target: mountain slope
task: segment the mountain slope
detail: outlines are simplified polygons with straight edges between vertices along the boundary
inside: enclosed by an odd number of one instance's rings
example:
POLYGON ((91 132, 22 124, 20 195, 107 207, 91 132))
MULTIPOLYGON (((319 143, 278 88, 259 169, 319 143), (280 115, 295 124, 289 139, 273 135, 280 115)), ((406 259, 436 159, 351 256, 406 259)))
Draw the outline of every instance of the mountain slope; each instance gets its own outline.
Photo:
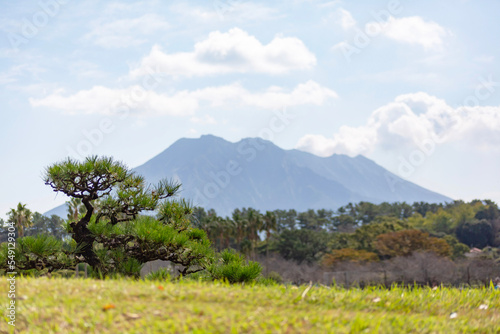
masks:
MULTIPOLYGON (((154 183, 163 178, 174 179, 182 183, 181 196, 192 201, 194 205, 215 209, 219 215, 230 215, 235 208, 252 207, 262 211, 280 209, 295 209, 299 211, 324 208, 334 209, 351 202, 368 201, 374 203, 404 201, 410 203, 417 201, 434 202, 445 202, 451 199, 400 178, 363 156, 351 157, 344 155, 335 155, 325 158, 297 150, 283 150, 270 142, 254 138, 248 138, 235 143, 210 135, 205 135, 198 139, 180 139, 164 151, 134 170, 145 177, 148 182, 154 183)), ((48 212, 47 214, 66 212, 66 206, 62 205, 48 212)))
POLYGON ((236 207, 252 207, 262 210, 287 209, 306 210, 310 208, 336 208, 349 202, 369 201, 373 203, 402 201, 411 202, 418 201, 439 202, 450 201, 450 198, 435 193, 400 178, 363 156, 353 158, 343 155, 334 155, 324 158, 296 150, 283 150, 270 142, 252 138, 244 139, 236 143, 231 143, 215 136, 207 135, 197 139, 181 139, 157 156, 134 170, 145 176, 148 181, 154 182, 164 177, 173 177, 183 184, 182 196, 191 200, 197 205, 215 209, 219 214, 228 215, 236 207))

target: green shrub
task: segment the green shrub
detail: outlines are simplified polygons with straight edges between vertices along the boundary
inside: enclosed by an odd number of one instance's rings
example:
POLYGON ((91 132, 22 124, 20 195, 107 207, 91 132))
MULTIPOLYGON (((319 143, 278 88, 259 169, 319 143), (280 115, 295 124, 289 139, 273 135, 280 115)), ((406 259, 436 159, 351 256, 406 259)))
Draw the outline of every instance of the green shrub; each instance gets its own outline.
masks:
POLYGON ((209 272, 213 279, 226 280, 231 283, 237 283, 250 282, 256 279, 260 275, 262 268, 260 264, 252 261, 245 263, 245 260, 242 255, 238 254, 233 250, 224 250, 219 254, 220 258, 210 265, 208 266, 207 271, 209 272))
POLYGON ((283 283, 283 279, 280 274, 274 271, 271 271, 267 276, 266 278, 271 280, 278 284, 282 284, 283 283))
POLYGON ((120 264, 119 273, 129 276, 136 277, 136 278, 140 277, 140 272, 143 265, 137 260, 134 258, 127 258, 125 261, 120 264))
MULTIPOLYGON (((74 270, 62 269, 63 270, 59 270, 52 272, 52 277, 55 278, 73 278, 76 276, 74 270)), ((81 272, 80 275, 81 277, 81 272)))
POLYGON ((146 275, 145 279, 148 280, 167 281, 171 279, 171 275, 170 270, 169 270, 165 268, 160 268, 159 270, 152 272, 146 275))

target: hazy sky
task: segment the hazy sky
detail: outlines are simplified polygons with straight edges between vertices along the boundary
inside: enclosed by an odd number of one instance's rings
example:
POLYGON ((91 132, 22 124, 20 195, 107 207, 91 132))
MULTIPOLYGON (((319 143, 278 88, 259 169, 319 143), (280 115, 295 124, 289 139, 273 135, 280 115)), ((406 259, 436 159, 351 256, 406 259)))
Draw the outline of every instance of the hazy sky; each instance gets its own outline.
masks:
POLYGON ((144 163, 180 138, 212 134, 234 141, 247 137, 261 136, 286 149, 296 148, 324 156, 338 153, 352 155, 362 154, 400 176, 425 187, 456 199, 490 198, 500 203, 500 84, 499 1, 460 1, 456 0, 412 1, 322 1, 318 0, 270 1, 72 1, 68 0, 4 1, 0 2, 0 96, 1 100, 0 145, 0 218, 19 202, 27 203, 30 209, 44 212, 65 201, 65 197, 54 193, 41 179, 45 167, 68 156, 111 155, 133 167, 144 163))

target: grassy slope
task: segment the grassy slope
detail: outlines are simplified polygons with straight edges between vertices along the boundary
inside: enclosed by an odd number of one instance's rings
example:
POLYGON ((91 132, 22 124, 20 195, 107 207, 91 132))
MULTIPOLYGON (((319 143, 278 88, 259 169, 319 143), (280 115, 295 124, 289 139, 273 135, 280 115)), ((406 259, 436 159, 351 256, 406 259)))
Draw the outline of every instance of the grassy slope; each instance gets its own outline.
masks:
MULTIPOLYGON (((16 333, 207 333, 356 333, 360 332, 401 333, 409 332, 422 333, 500 333, 500 292, 489 289, 460 290, 456 289, 400 289, 386 290, 382 289, 348 290, 313 286, 302 299, 302 294, 307 287, 263 286, 232 286, 220 283, 205 283, 193 282, 167 283, 121 280, 92 280, 32 278, 17 280, 18 305, 16 333), (103 306, 112 304, 116 307, 104 311, 103 306), (453 311, 459 315, 453 319, 449 318, 453 311), (479 309, 481 304, 487 305, 488 309, 479 309)), ((7 302, 7 281, 2 278, 0 282, 0 296, 3 307, 7 302)), ((0 324, 0 333, 12 332, 3 320, 0 324)))

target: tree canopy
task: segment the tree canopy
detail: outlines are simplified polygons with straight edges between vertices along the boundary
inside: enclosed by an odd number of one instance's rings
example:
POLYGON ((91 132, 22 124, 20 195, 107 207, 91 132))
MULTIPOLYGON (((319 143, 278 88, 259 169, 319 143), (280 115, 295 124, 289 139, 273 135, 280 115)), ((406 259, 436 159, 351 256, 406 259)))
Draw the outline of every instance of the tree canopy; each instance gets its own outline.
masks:
POLYGON ((184 201, 177 201, 170 199, 177 194, 181 184, 164 180, 155 185, 147 185, 143 177, 135 174, 123 164, 108 157, 91 156, 80 162, 69 158, 62 162, 51 165, 46 170, 44 181, 57 192, 61 192, 73 198, 81 200, 86 210, 85 214, 77 221, 70 221, 69 231, 77 244, 77 256, 94 267, 104 271, 124 269, 130 271, 144 262, 155 260, 167 260, 184 266, 183 274, 203 269, 202 262, 210 253, 210 243, 203 231, 188 228, 189 221, 187 217, 192 213, 192 208, 184 201), (147 216, 138 216, 144 210, 150 211, 160 209, 158 219, 147 216), (97 199, 99 210, 95 212, 97 199), (118 266, 126 266, 129 268, 118 268, 118 266))
MULTIPOLYGON (((54 191, 63 193, 70 197, 68 220, 65 226, 72 240, 67 242, 68 236, 61 232, 61 219, 55 216, 48 218, 36 213, 36 223, 31 232, 37 235, 18 238, 16 245, 17 250, 14 256, 6 243, 0 245, 1 268, 5 269, 6 258, 15 257, 16 269, 22 271, 50 272, 62 269, 71 269, 81 262, 88 263, 99 275, 118 274, 138 277, 144 263, 156 260, 163 260, 180 265, 179 272, 185 276, 203 270, 208 278, 226 279, 233 283, 253 280, 260 274, 261 268, 257 262, 246 263, 241 256, 231 253, 216 254, 205 231, 193 227, 191 223, 193 208, 187 201, 176 197, 181 184, 163 179, 155 185, 147 184, 142 176, 137 175, 123 164, 109 157, 91 156, 82 161, 68 159, 50 166, 45 171, 44 180, 54 191)), ((12 210, 11 218, 20 226, 26 226, 31 214, 21 203, 18 210, 12 210)))
POLYGON ((24 237, 24 229, 32 225, 33 223, 33 219, 32 213, 26 206, 26 204, 18 203, 17 208, 15 209, 11 209, 8 213, 8 223, 13 223, 16 228, 19 237, 24 237))

